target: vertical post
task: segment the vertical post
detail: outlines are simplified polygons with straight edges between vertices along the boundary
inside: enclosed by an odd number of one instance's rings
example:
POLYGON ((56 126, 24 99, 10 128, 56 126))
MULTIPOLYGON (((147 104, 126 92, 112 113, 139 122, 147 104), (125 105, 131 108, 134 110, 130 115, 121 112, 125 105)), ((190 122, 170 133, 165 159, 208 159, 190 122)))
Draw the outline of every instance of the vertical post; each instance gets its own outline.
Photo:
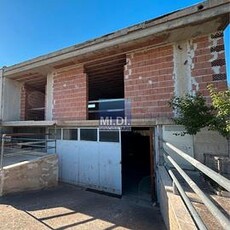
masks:
POLYGON ((3 80, 4 68, 0 69, 0 120, 3 120, 3 80))
POLYGON ((46 97, 45 114, 45 120, 52 120, 53 116, 52 117, 53 101, 53 77, 52 73, 49 73, 47 76, 46 93, 46 97))
POLYGON ((157 127, 155 129, 155 166, 154 164, 155 170, 155 185, 156 189, 157 201, 159 201, 160 195, 159 177, 159 175, 158 166, 162 165, 161 155, 162 139, 162 127, 161 125, 157 125, 157 127))
POLYGON ((4 143, 6 134, 3 134, 2 137, 1 150, 0 166, 0 169, 4 168, 3 167, 3 163, 4 149, 4 143))
POLYGON ((156 181, 155 174, 155 164, 154 143, 154 137, 153 132, 154 134, 154 129, 152 128, 149 129, 150 146, 150 169, 151 185, 151 197, 152 201, 156 200, 156 192, 155 179, 156 181))

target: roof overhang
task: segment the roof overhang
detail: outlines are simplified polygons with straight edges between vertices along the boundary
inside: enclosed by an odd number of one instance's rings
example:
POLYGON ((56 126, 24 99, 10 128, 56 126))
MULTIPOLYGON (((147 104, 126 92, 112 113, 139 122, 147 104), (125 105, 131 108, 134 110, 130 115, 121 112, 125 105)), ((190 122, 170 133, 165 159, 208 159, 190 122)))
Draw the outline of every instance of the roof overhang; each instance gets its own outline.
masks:
POLYGON ((88 62, 96 58, 102 58, 106 55, 111 56, 129 52, 136 49, 143 47, 158 45, 194 37, 204 34, 211 33, 218 30, 224 30, 229 23, 230 4, 229 0, 210 0, 179 11, 142 23, 127 28, 104 36, 99 38, 76 45, 45 55, 8 67, 4 67, 4 76, 14 78, 26 74, 33 75, 33 73, 38 73, 44 76, 50 72, 61 66, 74 65, 88 62))

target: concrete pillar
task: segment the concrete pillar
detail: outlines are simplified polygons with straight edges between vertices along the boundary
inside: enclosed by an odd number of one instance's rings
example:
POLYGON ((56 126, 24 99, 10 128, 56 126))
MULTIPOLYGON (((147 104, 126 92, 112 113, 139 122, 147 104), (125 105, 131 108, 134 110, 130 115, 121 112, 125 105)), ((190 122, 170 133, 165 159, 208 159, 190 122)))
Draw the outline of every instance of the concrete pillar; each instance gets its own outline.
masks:
POLYGON ((3 116, 2 118, 3 114, 2 116, 3 112, 3 101, 2 103, 3 97, 2 98, 3 92, 3 75, 4 69, 2 69, 4 68, 0 69, 0 120, 2 120, 3 116))
POLYGON ((48 120, 52 120, 53 116, 52 117, 53 103, 53 74, 51 73, 50 72, 47 76, 46 93, 46 102, 45 115, 45 119, 48 120))
POLYGON ((193 44, 191 40, 190 42, 189 40, 187 41, 181 41, 174 44, 174 92, 175 96, 182 96, 186 94, 189 94, 194 95, 199 88, 199 86, 195 79, 192 75, 191 73, 193 68, 194 68, 194 64, 193 62, 196 48, 196 44, 193 44))

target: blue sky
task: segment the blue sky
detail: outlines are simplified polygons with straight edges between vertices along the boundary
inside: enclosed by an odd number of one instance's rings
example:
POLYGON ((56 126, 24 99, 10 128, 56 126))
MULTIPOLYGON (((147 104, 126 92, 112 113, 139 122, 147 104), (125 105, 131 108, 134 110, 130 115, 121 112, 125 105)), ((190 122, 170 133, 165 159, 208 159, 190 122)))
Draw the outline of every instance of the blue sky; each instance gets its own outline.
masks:
MULTIPOLYGON (((104 35, 109 33, 165 14, 201 2, 198 0, 163 0, 118 0, 114 1, 108 0, 40 0, 36 1, 32 0, 0 0, 0 26, 1 30, 0 35, 0 66, 8 66, 14 64, 63 48, 94 38, 104 35)), ((230 51, 229 42, 230 34, 229 27, 225 33, 225 40, 228 71, 230 66, 230 51)), ((228 75, 228 81, 230 84, 230 72, 228 75)))

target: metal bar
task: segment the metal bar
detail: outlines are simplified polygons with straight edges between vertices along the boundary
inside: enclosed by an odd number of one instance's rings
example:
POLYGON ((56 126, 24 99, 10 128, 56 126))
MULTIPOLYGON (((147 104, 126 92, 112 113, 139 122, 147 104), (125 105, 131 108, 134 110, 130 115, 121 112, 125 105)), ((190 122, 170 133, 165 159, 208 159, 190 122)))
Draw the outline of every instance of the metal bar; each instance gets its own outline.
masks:
POLYGON ((1 170, 3 167, 3 162, 4 148, 5 134, 3 134, 2 137, 1 150, 1 152, 0 165, 1 170))
POLYGON ((201 218, 196 210, 189 199, 179 182, 175 176, 171 169, 168 170, 168 171, 176 186, 181 196, 190 212, 195 222, 200 230, 207 230, 207 229, 201 218))
POLYGON ((93 103, 106 102, 114 102, 121 101, 125 101, 125 99, 123 98, 119 98, 121 99, 108 99, 96 100, 88 101, 88 103, 93 103))
POLYGON ((9 134, 4 134, 4 135, 9 137, 14 136, 14 137, 17 136, 42 136, 49 135, 49 133, 13 133, 9 134))
POLYGON ((116 112, 125 111, 125 109, 109 109, 107 110, 100 110, 88 111, 88 113, 94 113, 107 112, 116 112))
POLYGON ((179 149, 173 145, 167 142, 164 143, 168 146, 168 147, 174 151, 183 158, 194 166, 205 174, 213 180, 224 188, 228 191, 230 192, 230 180, 229 180, 216 172, 203 164, 190 156, 179 149))
POLYGON ((30 146, 34 144, 43 144, 47 142, 45 141, 39 141, 35 142, 27 142, 17 143, 17 145, 22 146, 26 146, 30 145, 30 146))
POLYGON ((168 153, 164 151, 165 154, 168 160, 170 161, 180 174, 185 180, 186 182, 201 199, 206 206, 212 214, 219 222, 223 227, 225 230, 229 229, 230 223, 229 219, 214 205, 211 201, 202 191, 196 184, 180 167, 168 154, 168 153))
POLYGON ((48 140, 42 139, 28 138, 11 138, 11 140, 20 141, 40 141, 45 140, 43 141, 51 142, 55 140, 56 139, 46 139, 48 140))

